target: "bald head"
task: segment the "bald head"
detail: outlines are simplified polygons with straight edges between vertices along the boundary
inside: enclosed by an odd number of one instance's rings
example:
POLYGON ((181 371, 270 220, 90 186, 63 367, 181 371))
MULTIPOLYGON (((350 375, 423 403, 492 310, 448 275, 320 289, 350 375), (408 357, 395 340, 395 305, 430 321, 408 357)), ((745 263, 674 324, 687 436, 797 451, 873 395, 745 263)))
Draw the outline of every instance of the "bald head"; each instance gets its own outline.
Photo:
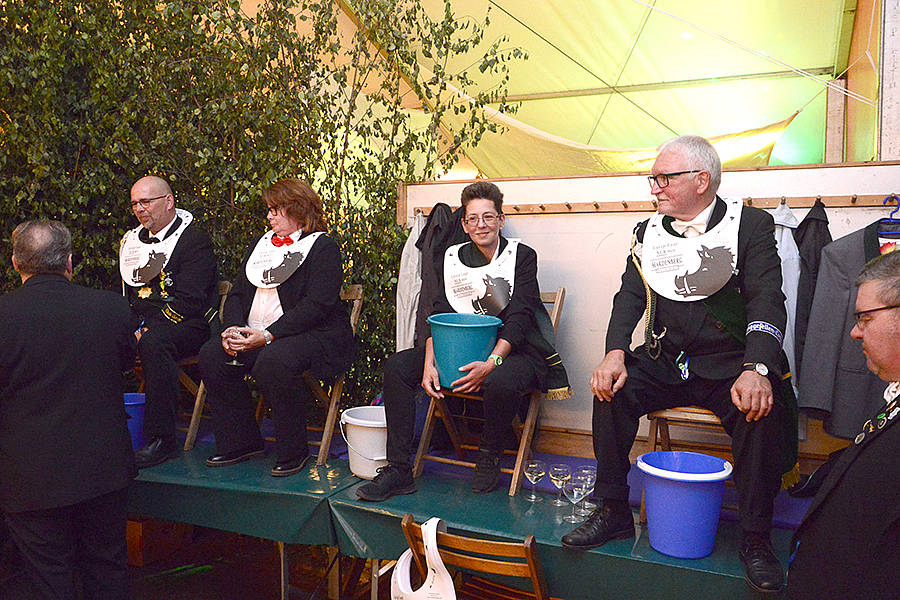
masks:
POLYGON ((60 274, 71 278, 72 269, 71 256, 72 250, 71 235, 65 226, 58 221, 42 220, 40 221, 26 221, 17 226, 12 234, 13 252, 12 260, 14 268, 19 272, 23 282, 31 276, 39 274, 60 274))
POLYGON ((135 215, 144 227, 154 234, 172 222, 176 214, 174 197, 170 186, 164 179, 154 176, 147 176, 138 180, 131 188, 130 201, 131 207, 135 215))

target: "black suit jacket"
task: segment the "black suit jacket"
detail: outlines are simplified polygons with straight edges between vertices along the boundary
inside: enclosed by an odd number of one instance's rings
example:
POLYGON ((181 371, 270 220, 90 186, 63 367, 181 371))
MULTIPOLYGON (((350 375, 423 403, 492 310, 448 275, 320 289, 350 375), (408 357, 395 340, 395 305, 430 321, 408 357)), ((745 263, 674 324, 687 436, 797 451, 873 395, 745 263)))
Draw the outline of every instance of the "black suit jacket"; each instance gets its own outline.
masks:
MULTIPOLYGON (((710 315, 704 301, 678 302, 657 295, 655 326, 657 334, 666 328, 666 333, 662 340, 663 356, 659 359, 670 365, 682 350, 690 359, 690 370, 698 376, 709 379, 729 379, 740 374, 742 364, 746 362, 761 362, 769 366, 770 378, 780 377, 781 357, 781 344, 774 336, 760 332, 752 332, 746 336, 745 347, 728 333, 722 323, 710 315)), ((765 321, 784 331, 786 320, 780 261, 775 242, 773 217, 760 209, 743 206, 738 236, 737 273, 726 286, 736 286, 745 302, 747 322, 765 321)), ((615 349, 629 350, 633 330, 646 309, 646 295, 643 282, 629 255, 620 289, 615 296, 606 339, 606 352, 615 349)), ((725 216, 726 204, 718 197, 710 219, 710 228, 725 216)), ((637 225, 638 240, 642 241, 648 220, 637 225)), ((678 376, 672 365, 668 371, 673 378, 678 376)))
POLYGON ((793 540, 800 543, 789 569, 788 587, 790 598, 799 599, 850 598, 883 599, 896 598, 900 587, 900 572, 896 563, 897 553, 900 548, 900 415, 887 422, 883 429, 868 433, 861 444, 852 444, 839 456, 815 497, 793 540))
MULTIPOLYGON (((343 276, 340 251, 334 241, 326 235, 321 235, 312 246, 305 260, 290 277, 276 288, 284 314, 266 329, 276 338, 294 335, 307 334, 315 336, 322 344, 324 352, 317 364, 313 366, 313 372, 320 377, 333 376, 347 369, 355 358, 356 345, 346 308, 340 297, 343 276)), ((235 278, 234 286, 225 303, 223 318, 224 327, 246 325, 257 288, 246 278, 245 266, 253 250, 252 246, 235 278)))
MULTIPOLYGON (((174 249, 164 270, 170 283, 166 283, 159 275, 145 285, 152 292, 148 298, 140 298, 137 292, 141 289, 125 285, 126 293, 133 310, 148 327, 156 323, 178 323, 188 320, 203 319, 216 303, 217 266, 211 239, 205 231, 193 223, 184 230, 174 249), (170 297, 168 302, 161 295, 163 291, 170 297)), ((168 232, 166 238, 174 232, 181 218, 176 216, 175 222, 168 232)), ((146 230, 141 230, 140 234, 143 240, 146 230)))
POLYGON ((92 290, 71 283, 60 275, 35 275, 19 289, 0 297, 0 486, 0 507, 9 512, 54 508, 77 503, 125 487, 136 473, 123 403, 122 372, 134 362, 133 329, 127 301, 112 292, 92 290))

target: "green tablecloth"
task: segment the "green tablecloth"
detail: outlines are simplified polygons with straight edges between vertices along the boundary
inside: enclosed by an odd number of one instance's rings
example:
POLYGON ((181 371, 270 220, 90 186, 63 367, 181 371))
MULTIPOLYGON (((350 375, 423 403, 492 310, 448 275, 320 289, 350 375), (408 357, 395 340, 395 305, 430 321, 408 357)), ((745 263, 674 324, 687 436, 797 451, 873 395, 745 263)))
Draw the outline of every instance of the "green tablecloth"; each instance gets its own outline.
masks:
POLYGON ((330 495, 360 481, 350 473, 346 461, 330 460, 327 466, 317 467, 312 463, 308 470, 289 477, 275 478, 268 473, 275 461, 272 455, 228 467, 208 468, 204 461, 215 452, 210 444, 198 444, 194 450, 183 454, 178 458, 141 472, 131 487, 128 508, 130 513, 213 528, 292 544, 335 545, 336 539, 327 499, 330 495))
MULTIPOLYGON (((538 505, 525 501, 522 494, 511 498, 500 490, 487 495, 470 493, 467 482, 424 477, 418 480, 419 491, 411 495, 395 497, 383 503, 368 503, 357 500, 354 486, 340 490, 329 498, 339 546, 341 553, 368 558, 396 559, 407 547, 398 522, 408 511, 420 523, 432 516, 441 516, 451 530, 499 539, 521 540, 533 533, 538 543, 538 551, 551 595, 568 600, 614 598, 711 600, 753 598, 753 593, 743 579, 743 568, 737 555, 741 532, 735 523, 720 522, 715 551, 711 556, 696 560, 679 559, 662 555, 650 547, 645 529, 638 527, 636 539, 616 541, 589 552, 570 551, 561 547, 560 538, 574 527, 561 519, 571 508, 556 508, 547 502, 551 497, 538 505)), ((786 566, 790 535, 789 531, 773 530, 776 552, 786 566)))

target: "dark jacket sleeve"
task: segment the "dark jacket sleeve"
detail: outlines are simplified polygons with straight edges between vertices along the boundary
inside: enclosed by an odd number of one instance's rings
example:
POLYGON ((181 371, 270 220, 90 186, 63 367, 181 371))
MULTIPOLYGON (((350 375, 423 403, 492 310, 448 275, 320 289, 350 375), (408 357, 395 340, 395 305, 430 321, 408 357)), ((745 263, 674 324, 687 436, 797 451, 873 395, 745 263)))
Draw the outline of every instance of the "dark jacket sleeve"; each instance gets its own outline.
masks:
MULTIPOLYGON (((747 324, 759 321, 771 324, 783 333, 786 325, 786 312, 782 287, 781 267, 774 235, 774 220, 770 214, 746 206, 743 211, 753 211, 757 213, 756 218, 744 220, 752 228, 749 232, 749 241, 744 253, 740 290, 745 300, 747 324)), ((764 332, 752 331, 747 334, 744 362, 763 362, 771 369, 780 370, 781 358, 781 342, 774 336, 764 332)))
POLYGON ((212 242, 208 234, 201 229, 191 226, 194 231, 190 239, 191 243, 180 248, 181 244, 176 247, 181 255, 178 264, 176 291, 173 300, 168 306, 184 318, 191 318, 202 317, 210 307, 211 291, 215 288, 217 267, 212 242))
MULTIPOLYGON (((622 277, 619 291, 615 294, 606 337, 606 352, 618 349, 626 351, 630 349, 633 331, 646 308, 646 294, 643 282, 629 254, 626 258, 626 265, 622 277)), ((637 225, 638 237, 642 239, 647 220, 637 225)))

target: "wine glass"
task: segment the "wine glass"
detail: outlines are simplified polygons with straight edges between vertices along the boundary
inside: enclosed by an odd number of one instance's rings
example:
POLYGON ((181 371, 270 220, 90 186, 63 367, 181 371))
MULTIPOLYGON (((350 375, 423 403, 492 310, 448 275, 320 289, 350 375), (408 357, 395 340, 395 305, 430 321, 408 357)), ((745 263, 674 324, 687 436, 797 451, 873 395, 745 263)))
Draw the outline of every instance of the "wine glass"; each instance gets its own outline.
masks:
POLYGON ((581 523, 585 519, 577 513, 576 509, 579 502, 585 497, 588 491, 587 481, 583 478, 573 476, 564 484, 563 489, 566 497, 572 504, 572 514, 564 516, 563 520, 569 523, 581 523))
POLYGON ((567 506, 567 503, 561 499, 563 486, 565 482, 569 480, 571 476, 571 472, 569 466, 565 464, 554 464, 550 466, 548 473, 550 477, 551 481, 558 490, 558 497, 549 503, 556 506, 567 506))
POLYGON ((546 471, 546 464, 541 460, 534 459, 526 462, 524 470, 525 475, 532 487, 530 495, 523 496, 525 500, 531 502, 543 502, 542 498, 536 494, 536 483, 540 481, 545 475, 546 471))
POLYGON ((593 510, 597 508, 597 505, 589 501, 588 499, 594 490, 596 479, 596 471, 594 467, 588 466, 577 467, 573 474, 573 477, 582 478, 586 483, 587 487, 587 491, 582 501, 581 505, 576 512, 580 515, 585 516, 590 515, 593 510))
MULTIPOLYGON (((237 354, 231 360, 226 362, 225 364, 231 366, 240 367, 245 365, 237 359, 237 354)), ((240 336, 245 338, 249 337, 249 333, 245 332, 232 332, 229 337, 235 338, 235 333, 239 333, 240 336)))

